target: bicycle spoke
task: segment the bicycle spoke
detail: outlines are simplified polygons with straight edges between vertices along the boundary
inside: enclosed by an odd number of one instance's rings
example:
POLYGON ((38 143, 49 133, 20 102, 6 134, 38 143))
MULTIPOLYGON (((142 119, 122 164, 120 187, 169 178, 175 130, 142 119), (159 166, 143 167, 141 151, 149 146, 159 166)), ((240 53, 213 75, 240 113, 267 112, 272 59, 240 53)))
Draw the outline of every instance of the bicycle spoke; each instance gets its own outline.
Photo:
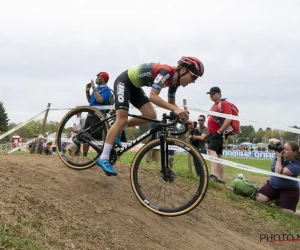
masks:
POLYGON ((177 148, 174 158, 174 162, 172 168, 174 180, 167 179, 161 172, 161 167, 154 164, 147 165, 143 159, 148 151, 159 145, 159 140, 148 145, 141 149, 137 154, 133 164, 132 175, 132 186, 136 195, 143 204, 153 211, 160 214, 172 216, 182 214, 188 212, 201 202, 206 192, 208 182, 207 181, 207 168, 205 162, 201 156, 197 153, 196 149, 189 147, 186 142, 180 143, 176 147, 174 143, 179 140, 174 138, 168 139, 169 150, 177 148), (194 164, 201 165, 199 176, 196 172, 196 168, 194 164))
POLYGON ((56 139, 58 151, 59 156, 64 163, 68 166, 72 168, 79 169, 85 169, 95 165, 95 160, 99 157, 99 153, 94 149, 86 143, 84 142, 83 138, 101 147, 102 147, 107 133, 107 123, 103 123, 83 133, 72 138, 70 131, 70 127, 72 127, 75 122, 77 118, 77 113, 81 111, 81 116, 85 118, 86 122, 87 128, 99 121, 104 119, 103 114, 99 111, 91 107, 78 107, 69 112, 62 120, 58 128, 56 139), (93 124, 90 119, 95 120, 93 124), (88 119, 90 121, 87 123, 88 119))

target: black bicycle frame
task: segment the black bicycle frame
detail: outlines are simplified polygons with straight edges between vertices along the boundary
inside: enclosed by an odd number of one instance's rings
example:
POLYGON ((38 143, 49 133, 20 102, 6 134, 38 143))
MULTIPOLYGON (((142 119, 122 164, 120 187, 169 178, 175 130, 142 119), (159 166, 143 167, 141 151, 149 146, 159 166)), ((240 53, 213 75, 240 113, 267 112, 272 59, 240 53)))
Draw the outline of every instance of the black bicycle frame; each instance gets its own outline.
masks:
MULTIPOLYGON (((134 140, 129 144, 123 147, 117 152, 120 157, 123 153, 132 148, 140 142, 145 138, 160 131, 161 132, 160 136, 161 156, 162 167, 162 171, 164 171, 168 165, 168 150, 166 138, 167 137, 166 133, 167 129, 165 128, 173 126, 178 123, 179 119, 178 116, 173 113, 169 113, 171 115, 163 114, 163 120, 158 120, 144 117, 131 114, 128 114, 128 116, 149 121, 150 122, 154 122, 158 124, 155 127, 147 131, 134 140), (168 118, 174 120, 173 122, 167 123, 168 118)), ((91 146, 95 150, 100 154, 103 150, 97 145, 84 136, 85 132, 92 128, 100 125, 106 121, 111 120, 115 118, 116 114, 113 115, 94 124, 88 128, 78 134, 76 137, 78 137, 83 141, 91 146)), ((180 135, 186 133, 187 130, 187 126, 184 127, 186 128, 183 132, 175 133, 170 133, 173 135, 180 135)))

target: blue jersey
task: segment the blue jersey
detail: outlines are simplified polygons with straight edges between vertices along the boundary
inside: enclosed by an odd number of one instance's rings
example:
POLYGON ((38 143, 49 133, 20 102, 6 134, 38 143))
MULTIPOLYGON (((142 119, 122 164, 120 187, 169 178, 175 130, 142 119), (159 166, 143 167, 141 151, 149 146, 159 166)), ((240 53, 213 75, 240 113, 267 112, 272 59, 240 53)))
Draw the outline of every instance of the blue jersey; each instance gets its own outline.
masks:
MULTIPOLYGON (((270 176, 270 185, 274 188, 280 189, 291 188, 298 188, 299 186, 298 181, 295 181, 287 179, 274 176, 270 176)), ((300 173, 300 164, 297 160, 293 159, 293 160, 287 162, 283 162, 283 158, 282 161, 282 166, 287 168, 293 173, 292 177, 298 178, 297 177, 300 173)), ((271 167, 271 171, 274 172, 275 172, 276 162, 276 157, 272 163, 271 167)))
MULTIPOLYGON (((95 99, 94 90, 90 97, 90 101, 89 106, 97 106, 108 105, 109 99, 111 93, 109 88, 108 88, 106 84, 105 85, 97 86, 96 88, 97 90, 104 100, 102 103, 97 102, 96 97, 95 99)), ((100 110, 101 112, 105 113, 108 111, 106 110, 100 110)))

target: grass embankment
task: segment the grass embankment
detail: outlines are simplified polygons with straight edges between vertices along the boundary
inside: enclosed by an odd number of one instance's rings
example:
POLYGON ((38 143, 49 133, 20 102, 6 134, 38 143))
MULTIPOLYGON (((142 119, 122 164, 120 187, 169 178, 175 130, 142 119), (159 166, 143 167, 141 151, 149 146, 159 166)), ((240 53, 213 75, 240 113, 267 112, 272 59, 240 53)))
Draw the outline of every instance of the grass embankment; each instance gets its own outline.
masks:
MULTIPOLYGON (((273 205, 267 205, 261 204, 248 198, 237 195, 223 185, 212 182, 209 183, 209 188, 216 191, 216 195, 218 195, 225 200, 230 202, 233 206, 237 206, 246 211, 244 213, 250 213, 255 215, 258 220, 262 220, 268 222, 273 229, 277 233, 287 234, 289 233, 295 235, 299 234, 300 230, 300 225, 299 220, 296 216, 284 212, 279 208, 273 205)), ((269 176, 238 169, 229 166, 225 166, 225 177, 226 185, 230 186, 233 176, 239 173, 243 173, 244 177, 252 184, 257 183, 263 186, 269 178, 269 176)), ((270 171, 270 167, 272 160, 257 159, 225 158, 227 160, 261 169, 265 170, 270 171)), ((131 163, 135 155, 134 153, 127 153, 122 155, 120 161, 123 163, 131 163)), ((210 173, 210 162, 206 161, 208 169, 210 173)), ((298 203, 297 209, 300 210, 300 204, 298 203)))
MULTIPOLYGON (((245 214, 245 222, 247 225, 247 220, 249 219, 256 221, 258 225, 262 225, 262 230, 267 229, 278 234, 287 234, 298 235, 300 231, 300 226, 299 219, 294 216, 295 215, 285 213, 279 208, 273 205, 264 205, 247 198, 235 194, 223 185, 215 183, 209 183, 209 192, 219 199, 224 200, 227 209, 233 208, 237 208, 245 214)), ((38 216, 34 218, 27 218, 19 214, 12 214, 4 216, 0 212, 0 249, 9 249, 40 250, 47 249, 45 241, 42 233, 39 233, 39 228, 43 227, 43 220, 39 219, 38 216)), ((246 178, 252 183, 264 184, 269 177, 269 176, 240 170, 227 166, 225 169, 225 180, 228 185, 230 185, 232 177, 238 173, 243 173, 246 178)), ((269 171, 271 160, 239 159, 227 159, 229 160, 269 171)), ((135 154, 133 153, 126 153, 120 158, 120 162, 124 164, 130 164, 135 154)), ((5 204, 2 204, 2 213, 5 208, 5 204)), ((210 171, 210 165, 207 161, 208 167, 210 171)))

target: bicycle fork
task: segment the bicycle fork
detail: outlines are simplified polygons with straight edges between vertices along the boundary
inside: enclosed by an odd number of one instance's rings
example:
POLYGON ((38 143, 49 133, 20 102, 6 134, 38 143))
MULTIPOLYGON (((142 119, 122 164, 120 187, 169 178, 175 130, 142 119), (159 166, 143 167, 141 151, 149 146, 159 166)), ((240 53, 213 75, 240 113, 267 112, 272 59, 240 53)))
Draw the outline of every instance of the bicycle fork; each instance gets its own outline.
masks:
POLYGON ((166 138, 166 132, 164 131, 162 131, 160 135, 160 139, 161 157, 161 174, 164 181, 169 182, 173 181, 174 179, 174 172, 169 168, 168 161, 168 146, 166 138))

